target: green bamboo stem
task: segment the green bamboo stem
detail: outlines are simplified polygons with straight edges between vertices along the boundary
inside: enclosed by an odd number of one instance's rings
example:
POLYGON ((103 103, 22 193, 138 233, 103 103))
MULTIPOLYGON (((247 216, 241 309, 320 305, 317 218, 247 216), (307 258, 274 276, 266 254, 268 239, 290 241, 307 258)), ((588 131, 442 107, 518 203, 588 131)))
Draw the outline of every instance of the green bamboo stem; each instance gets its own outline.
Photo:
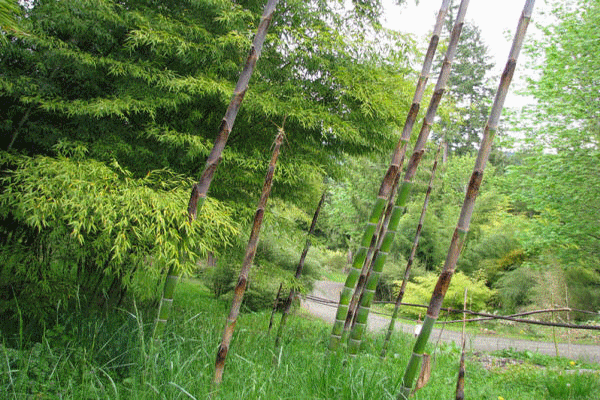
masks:
POLYGON ((275 144, 265 179, 260 199, 258 203, 250 236, 237 283, 234 289, 234 295, 229 315, 227 319, 221 343, 218 349, 215 366, 215 374, 213 382, 216 386, 221 383, 227 354, 229 349, 235 326, 247 284, 249 273, 257 248, 266 205, 271 191, 273 177, 280 148, 285 136, 283 129, 279 129, 279 132, 275 140, 275 144))
POLYGON ((463 317, 462 336, 461 334, 462 341, 461 352, 461 356, 459 364, 459 372, 457 380, 456 395, 456 400, 464 400, 465 374, 465 358, 466 336, 466 317, 467 295, 468 288, 465 288, 464 292, 463 313, 463 317))
MULTIPOLYGON (((384 217, 379 227, 376 246, 372 250, 373 255, 371 259, 368 259, 363 269, 365 271, 364 276, 361 274, 362 281, 360 279, 353 297, 353 302, 356 298, 355 304, 351 302, 348 318, 347 316, 343 340, 346 340, 350 329, 353 329, 356 324, 357 316, 356 310, 361 302, 364 295, 364 289, 372 273, 373 261, 377 256, 382 244, 385 234, 388 230, 390 219, 395 206, 395 201, 398 190, 399 180, 401 175, 397 173, 394 183, 392 191, 389 198, 384 217)), ((402 160, 399 165, 402 165, 404 160, 402 160)))
POLYGON ((337 348, 340 343, 351 297, 358 280, 367 255, 367 250, 370 246, 370 244, 386 204, 388 197, 380 193, 367 223, 365 231, 361 240, 360 246, 354 257, 352 265, 342 290, 330 339, 329 348, 333 350, 337 348))
POLYGON ((438 13, 434 29, 415 91, 412 104, 406 119, 401 137, 393 153, 390 165, 382 181, 377 199, 361 240, 359 248, 354 257, 348 277, 342 290, 329 345, 330 349, 336 349, 341 341, 352 296, 357 283, 361 275, 367 276, 362 272, 368 255, 373 254, 373 235, 380 225, 380 219, 392 193, 396 193, 393 186, 400 171, 413 128, 420 109, 420 105, 429 76, 434 56, 438 43, 444 19, 449 7, 450 0, 443 0, 442 5, 438 13), (367 249, 371 249, 370 253, 367 249))
MULTIPOLYGON (((343 330, 342 339, 343 344, 347 341, 350 330, 356 319, 356 311, 363 295, 365 286, 370 276, 373 264, 373 260, 381 246, 381 242, 387 229, 397 190, 400 174, 398 173, 395 177, 394 181, 383 219, 379 223, 376 230, 378 234, 373 236, 370 247, 355 289, 350 302, 343 330)), ((399 164, 401 168, 404 160, 403 157, 399 164)))
POLYGON ((382 348, 381 358, 385 358, 394 329, 399 310, 411 271, 411 269, 418 246, 430 196, 432 190, 438 164, 438 160, 442 144, 440 144, 435 157, 433 166, 431 171, 431 175, 426 193, 413 244, 410 255, 408 259, 399 293, 396 299, 394 309, 382 348))
MULTIPOLYGON (((306 256, 311 246, 311 238, 314 232, 319 215, 327 193, 324 191, 313 215, 312 221, 309 229, 305 245, 296 269, 294 278, 298 280, 302 273, 306 256)), ((283 330, 287 321, 293 300, 297 292, 292 287, 284 304, 284 308, 276 336, 275 345, 276 348, 280 346, 283 330)))
MULTIPOLYGON (((197 219, 197 210, 201 209, 211 184, 216 169, 221 159, 223 151, 233 126, 248 86, 249 81, 261 52, 265 38, 277 4, 279 0, 268 0, 263 13, 245 65, 235 87, 232 98, 221 123, 220 129, 211 151, 207 159, 204 170, 198 182, 193 186, 188 205, 188 214, 190 223, 197 219)), ((160 302, 153 334, 154 338, 161 338, 169 318, 175 286, 169 291, 165 282, 162 298, 160 302)), ((166 277, 175 276, 179 277, 181 273, 171 266, 166 277)))
MULTIPOLYGON (((452 64, 460 37, 469 0, 462 0, 457 15, 440 73, 416 142, 404 176, 402 184, 398 192, 396 204, 390 215, 402 212, 407 202, 412 186, 412 182, 425 150, 425 146, 429 136, 439 105, 447 87, 447 83, 451 70, 452 64)), ((366 329, 366 324, 373 296, 363 296, 364 300, 361 301, 357 313, 355 325, 350 336, 349 347, 349 352, 354 355, 359 349, 363 334, 366 329)), ((365 290, 368 286, 376 287, 387 256, 387 251, 378 251, 373 263, 372 272, 369 278, 373 283, 367 282, 365 290), (379 262, 377 258, 383 258, 379 262)), ((394 226, 390 221, 387 232, 385 232, 382 243, 386 241, 392 242, 395 236, 398 225, 399 218, 394 226)))
POLYGON ((455 231, 450 244, 445 264, 432 294, 423 328, 420 333, 414 346, 412 356, 405 371, 399 399, 407 399, 414 383, 414 379, 419 362, 430 335, 433 325, 438 318, 442 303, 451 281, 461 249, 468 231, 475 202, 483 177, 484 171, 505 99, 516 67, 517 60, 532 13, 535 0, 526 0, 513 41, 506 66, 502 75, 500 82, 488 120, 484 130, 478 154, 455 231))

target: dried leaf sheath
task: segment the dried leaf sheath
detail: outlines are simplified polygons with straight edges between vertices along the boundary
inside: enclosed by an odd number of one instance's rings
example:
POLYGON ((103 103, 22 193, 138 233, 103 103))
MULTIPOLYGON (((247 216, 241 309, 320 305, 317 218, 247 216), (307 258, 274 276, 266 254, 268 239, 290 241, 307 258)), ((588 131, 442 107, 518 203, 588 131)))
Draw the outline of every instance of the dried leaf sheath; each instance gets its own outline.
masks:
POLYGON ((257 248, 258 242, 266 205, 271 191, 273 177, 277 160, 284 137, 284 133, 281 129, 276 138, 271 160, 268 169, 265 179, 260 199, 256 210, 252 229, 237 283, 234 289, 234 295, 229 315, 227 319, 225 328, 220 346, 217 353, 214 383, 218 385, 222 380, 225 363, 226 358, 244 294, 247 284, 249 273, 257 248))
MULTIPOLYGON (((198 209, 202 207, 220 159, 244 97, 247 90, 249 81, 261 52, 264 41, 277 4, 279 0, 269 0, 265 7, 248 57, 234 90, 233 96, 222 121, 218 135, 206 162, 205 168, 198 183, 193 186, 188 205, 188 214, 190 222, 196 219, 198 209)), ((154 330, 154 338, 160 338, 169 318, 175 287, 180 273, 172 267, 168 271, 162 298, 160 303, 154 330)))
POLYGON ((424 323, 413 349, 413 354, 405 371, 403 379, 403 386, 399 395, 399 399, 407 399, 413 384, 419 359, 423 352, 429 338, 434 323, 438 318, 442 303, 452 278, 460 252, 464 243, 465 237, 468 231, 475 201, 483 178, 484 171, 507 92, 515 70, 517 60, 531 16, 535 0, 527 0, 520 18, 507 63, 501 79, 487 123, 484 129, 480 147, 455 231, 449 249, 444 266, 432 295, 424 323))
MULTIPOLYGON (((341 340, 349 309, 353 292, 361 275, 363 276, 362 280, 365 281, 367 271, 363 271, 365 262, 373 253, 376 243, 372 243, 373 235, 381 227, 380 220, 391 194, 395 193, 394 184, 397 180, 414 124, 418 115, 423 94, 425 90, 434 56, 438 43, 444 19, 449 7, 450 0, 443 0, 437 16, 436 22, 417 85, 410 110, 405 123, 401 137, 394 151, 390 165, 382 181, 377 199, 361 240, 359 249, 354 257, 350 272, 342 290, 330 341, 330 349, 335 349, 341 340)), ((354 303, 358 300, 356 292, 354 303)))
MULTIPOLYGON (((422 125, 398 194, 396 204, 390 212, 390 221, 387 232, 385 232, 381 248, 386 241, 393 242, 400 218, 395 219, 395 224, 391 223, 394 214, 402 212, 407 202, 410 192, 413 179, 425 150, 425 146, 431 130, 438 107, 445 92, 453 61, 464 22, 465 13, 469 3, 469 0, 462 0, 460 4, 440 73, 422 125)), ((363 296, 357 312, 356 323, 352 330, 351 338, 349 342, 349 351, 354 354, 358 351, 366 325, 373 295, 363 296)), ((366 290, 375 290, 387 256, 387 250, 377 252, 369 279, 366 284, 366 290)))

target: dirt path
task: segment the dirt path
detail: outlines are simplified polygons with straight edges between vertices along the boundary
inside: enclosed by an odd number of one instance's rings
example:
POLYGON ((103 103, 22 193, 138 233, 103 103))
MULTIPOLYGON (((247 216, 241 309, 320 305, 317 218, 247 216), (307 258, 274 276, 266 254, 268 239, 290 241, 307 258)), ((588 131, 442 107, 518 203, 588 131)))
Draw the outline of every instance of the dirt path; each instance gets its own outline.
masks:
MULTIPOLYGON (((555 345, 551 342, 541 342, 486 335, 479 335, 467 334, 467 347, 472 350, 479 351, 492 351, 511 348, 520 351, 528 350, 548 355, 556 355, 555 345)), ((316 281, 312 296, 324 298, 336 303, 332 304, 324 304, 307 298, 301 306, 313 315, 333 324, 340 291, 344 287, 342 283, 323 281, 316 281)), ((600 363, 600 346, 594 345, 587 345, 558 343, 559 355, 577 360, 579 359, 597 363, 600 363)), ((379 331, 387 329, 390 319, 371 313, 368 319, 368 330, 373 331, 379 331)), ((441 340, 447 342, 453 341, 459 345, 461 341, 461 333, 443 329, 441 340)), ((414 326, 397 322, 395 330, 410 333, 414 333, 414 326)), ((440 334, 440 329, 434 329, 431 336, 431 340, 436 340, 440 334)))

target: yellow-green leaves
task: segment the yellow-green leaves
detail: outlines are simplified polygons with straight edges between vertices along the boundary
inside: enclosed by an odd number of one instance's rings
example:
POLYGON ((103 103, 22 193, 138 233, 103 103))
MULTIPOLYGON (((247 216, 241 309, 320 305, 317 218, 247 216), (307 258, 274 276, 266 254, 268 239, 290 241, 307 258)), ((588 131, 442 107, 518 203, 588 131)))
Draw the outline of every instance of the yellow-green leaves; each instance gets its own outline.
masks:
POLYGON ((237 234, 237 226, 231 218, 230 211, 225 205, 212 199, 206 201, 205 210, 195 222, 189 223, 185 207, 191 184, 189 180, 165 170, 149 172, 144 178, 134 179, 97 161, 65 157, 56 158, 44 157, 14 157, 4 153, 1 160, 3 167, 10 170, 0 182, 4 189, 0 195, 1 215, 10 215, 20 223, 35 229, 42 235, 47 230, 65 226, 71 239, 77 243, 81 251, 102 252, 108 261, 106 273, 126 266, 132 258, 152 257, 154 264, 146 266, 151 275, 158 277, 164 265, 173 265, 183 272, 190 272, 198 258, 205 253, 227 245, 227 239, 237 234))

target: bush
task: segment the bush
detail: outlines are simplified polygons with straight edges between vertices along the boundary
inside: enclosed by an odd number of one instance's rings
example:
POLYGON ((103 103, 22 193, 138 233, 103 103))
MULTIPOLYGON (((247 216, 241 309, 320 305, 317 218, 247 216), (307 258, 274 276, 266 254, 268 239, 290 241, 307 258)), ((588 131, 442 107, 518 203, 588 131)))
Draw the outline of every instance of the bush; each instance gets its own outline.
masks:
POLYGON ((534 290, 538 280, 539 274, 526 267, 523 267, 507 272, 497 281, 495 287, 497 290, 497 298, 502 308, 507 312, 513 313, 517 308, 531 304, 533 302, 534 290))
MULTIPOLYGON (((443 306, 458 309, 463 309, 464 289, 468 287, 468 301, 467 305, 468 309, 476 311, 485 310, 488 303, 492 298, 494 291, 488 288, 483 281, 476 281, 461 272, 457 272, 454 276, 444 299, 443 306)), ((408 303, 427 305, 429 304, 433 290, 438 280, 438 276, 434 274, 428 274, 414 278, 415 282, 408 282, 403 302, 408 303)), ((404 312, 413 316, 418 316, 419 313, 423 313, 422 309, 417 309, 412 307, 404 310, 404 312)), ((397 296, 402 281, 394 281, 394 295, 397 296)))

